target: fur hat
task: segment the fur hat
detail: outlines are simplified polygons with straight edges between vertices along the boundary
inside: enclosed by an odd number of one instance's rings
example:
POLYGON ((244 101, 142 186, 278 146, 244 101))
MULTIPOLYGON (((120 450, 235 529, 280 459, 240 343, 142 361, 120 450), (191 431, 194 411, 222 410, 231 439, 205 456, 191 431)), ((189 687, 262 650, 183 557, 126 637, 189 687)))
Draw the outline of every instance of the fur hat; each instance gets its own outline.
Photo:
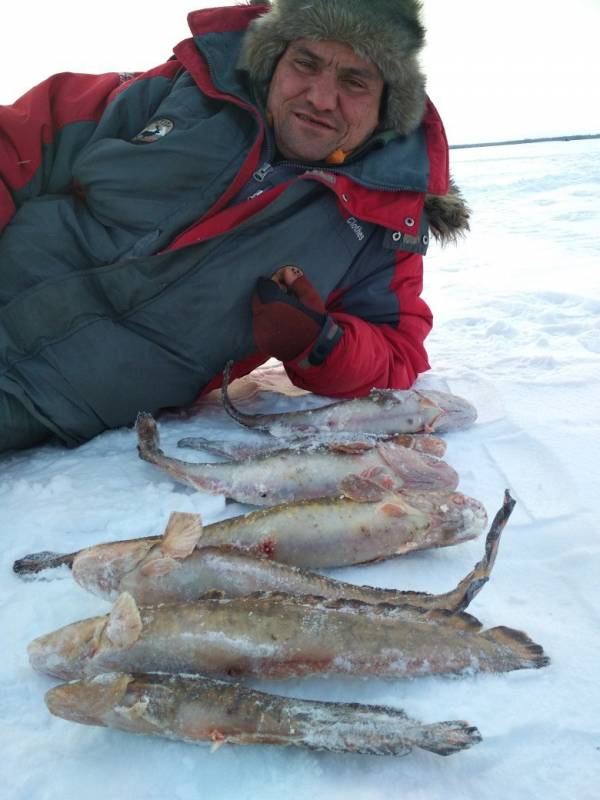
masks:
POLYGON ((424 43, 425 30, 419 19, 421 4, 418 0, 270 0, 251 0, 251 5, 269 5, 267 12, 252 23, 245 36, 240 66, 246 69, 254 80, 265 85, 270 81, 278 60, 291 41, 302 38, 339 41, 349 45, 359 57, 369 59, 379 67, 387 86, 387 100, 382 121, 384 127, 405 134, 415 129, 423 116, 425 105, 425 80, 418 63, 418 53, 424 43))

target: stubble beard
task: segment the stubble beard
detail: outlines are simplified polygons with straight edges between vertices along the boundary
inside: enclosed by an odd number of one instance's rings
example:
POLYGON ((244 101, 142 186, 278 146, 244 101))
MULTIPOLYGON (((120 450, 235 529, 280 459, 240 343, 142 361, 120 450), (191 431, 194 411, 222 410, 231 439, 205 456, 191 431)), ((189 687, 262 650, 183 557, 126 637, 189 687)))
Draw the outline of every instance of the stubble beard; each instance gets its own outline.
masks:
POLYGON ((275 138, 279 152, 287 159, 304 162, 317 162, 325 160, 336 148, 339 135, 337 131, 332 130, 330 136, 316 133, 312 137, 309 131, 300 131, 294 118, 290 116, 285 117, 275 129, 275 138))

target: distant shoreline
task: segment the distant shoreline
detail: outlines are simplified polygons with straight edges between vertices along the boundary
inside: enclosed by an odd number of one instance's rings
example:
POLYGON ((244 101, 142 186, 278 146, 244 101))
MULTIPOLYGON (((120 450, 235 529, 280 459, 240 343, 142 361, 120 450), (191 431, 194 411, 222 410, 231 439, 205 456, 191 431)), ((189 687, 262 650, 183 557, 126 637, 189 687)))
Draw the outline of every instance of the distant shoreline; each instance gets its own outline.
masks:
POLYGON ((562 141, 563 142, 592 139, 596 139, 600 138, 600 133, 595 134, 579 135, 569 135, 549 137, 531 138, 489 142, 449 145, 449 149, 463 149, 487 147, 494 147, 510 145, 516 145, 546 142, 562 141))

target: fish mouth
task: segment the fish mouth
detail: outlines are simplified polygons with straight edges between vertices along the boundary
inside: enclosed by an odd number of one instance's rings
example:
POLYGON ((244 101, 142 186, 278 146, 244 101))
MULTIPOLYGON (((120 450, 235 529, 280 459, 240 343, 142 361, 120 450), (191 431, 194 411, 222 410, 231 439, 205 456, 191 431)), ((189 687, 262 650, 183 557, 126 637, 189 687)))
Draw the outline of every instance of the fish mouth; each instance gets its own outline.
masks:
POLYGON ((435 433, 441 433, 468 428, 474 424, 477 418, 477 411, 471 403, 461 397, 434 390, 418 390, 420 394, 431 401, 444 411, 434 425, 435 433))

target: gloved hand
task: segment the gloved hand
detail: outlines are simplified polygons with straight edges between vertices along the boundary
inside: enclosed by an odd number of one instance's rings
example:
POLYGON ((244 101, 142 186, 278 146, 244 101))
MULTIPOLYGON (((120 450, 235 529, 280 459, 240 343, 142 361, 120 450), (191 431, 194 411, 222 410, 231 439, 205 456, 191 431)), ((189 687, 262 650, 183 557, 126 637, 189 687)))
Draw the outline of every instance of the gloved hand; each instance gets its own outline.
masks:
POLYGON ((285 362, 295 359, 301 353, 318 337, 328 319, 324 304, 319 294, 298 267, 289 266, 278 270, 271 279, 262 277, 258 279, 256 290, 252 298, 253 330, 255 341, 260 351, 273 356, 285 362))

